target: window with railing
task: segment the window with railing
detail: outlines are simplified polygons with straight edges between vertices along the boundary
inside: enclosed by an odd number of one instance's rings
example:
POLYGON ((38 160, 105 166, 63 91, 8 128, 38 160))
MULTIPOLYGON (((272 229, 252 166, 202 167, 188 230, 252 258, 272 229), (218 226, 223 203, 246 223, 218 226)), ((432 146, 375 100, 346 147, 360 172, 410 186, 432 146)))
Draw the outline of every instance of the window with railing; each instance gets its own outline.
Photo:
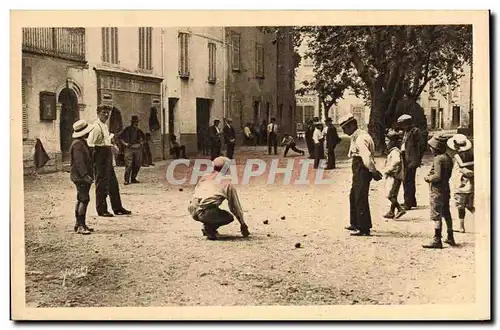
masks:
POLYGON ((188 78, 189 76, 189 35, 188 33, 184 33, 180 32, 178 37, 179 39, 179 76, 182 78, 188 78))
POLYGON ((264 78, 264 47, 261 45, 256 44, 256 77, 260 78, 264 78))
POLYGON ((37 53, 71 60, 81 61, 85 61, 85 28, 57 28, 46 27, 42 28, 22 28, 22 51, 37 53))
POLYGON ((211 83, 215 83, 216 81, 216 44, 214 43, 208 43, 209 57, 209 65, 208 82, 211 83))
POLYGON ((113 64, 119 64, 118 55, 118 28, 114 27, 108 27, 106 28, 102 28, 102 61, 106 63, 113 64))
POLYGON ((152 27, 140 27, 139 30, 139 68, 145 70, 152 70, 152 27))
POLYGON ((237 71, 241 70, 240 63, 240 35, 236 33, 233 32, 231 35, 231 64, 232 70, 237 71))

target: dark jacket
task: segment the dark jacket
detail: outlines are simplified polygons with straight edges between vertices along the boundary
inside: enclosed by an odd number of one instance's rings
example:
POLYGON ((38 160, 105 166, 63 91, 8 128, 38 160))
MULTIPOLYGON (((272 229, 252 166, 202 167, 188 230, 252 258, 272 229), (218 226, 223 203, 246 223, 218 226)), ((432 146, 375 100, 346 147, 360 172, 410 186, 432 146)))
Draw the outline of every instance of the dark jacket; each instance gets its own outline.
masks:
POLYGON ((327 130, 326 139, 327 150, 328 149, 334 149, 340 141, 336 128, 332 126, 331 127, 329 126, 327 130))
POLYGON ((424 139, 423 135, 419 129, 413 126, 408 133, 408 138, 404 141, 405 145, 404 156, 405 165, 409 168, 416 168, 420 166, 421 162, 426 146, 426 141, 423 141, 424 139))
POLYGON ((212 146, 216 146, 220 145, 220 138, 214 125, 213 125, 209 127, 209 137, 210 145, 212 146))
POLYGON ((116 108, 113 108, 110 115, 109 122, 109 132, 114 134, 116 135, 122 131, 123 127, 123 122, 120 110, 116 108))
POLYGON ((86 177, 93 178, 93 167, 92 156, 91 151, 84 139, 74 139, 71 146, 70 151, 71 161, 70 180, 76 183, 85 182, 86 177))
POLYGON ((36 141, 34 150, 34 160, 35 166, 36 168, 40 168, 44 166, 50 159, 41 142, 40 139, 36 139, 36 141))
POLYGON ((157 113, 158 112, 156 108, 155 107, 151 107, 150 112, 149 123, 150 131, 153 132, 158 130, 161 128, 157 113))
POLYGON ((433 164, 430 170, 427 179, 429 183, 430 181, 432 191, 443 193, 450 193, 450 185, 449 181, 452 174, 453 165, 453 161, 451 157, 447 153, 443 153, 434 157, 433 164))
POLYGON ((142 142, 145 140, 145 136, 144 132, 140 129, 132 126, 128 126, 119 134, 119 139, 129 144, 137 144, 142 142), (134 130, 137 130, 137 134, 135 134, 134 130))
POLYGON ((229 127, 226 124, 223 129, 224 141, 225 144, 231 144, 230 139, 235 139, 235 131, 233 126, 229 127))

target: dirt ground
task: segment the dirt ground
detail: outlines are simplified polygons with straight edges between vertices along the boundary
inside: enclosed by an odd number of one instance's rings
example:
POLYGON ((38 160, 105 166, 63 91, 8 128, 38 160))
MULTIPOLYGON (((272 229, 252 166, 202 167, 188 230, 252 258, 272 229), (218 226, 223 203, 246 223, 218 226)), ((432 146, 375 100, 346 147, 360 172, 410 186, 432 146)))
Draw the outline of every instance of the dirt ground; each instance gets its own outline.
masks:
MULTIPOLYGON (((124 206, 134 212, 131 216, 108 218, 96 217, 94 186, 92 190, 87 223, 97 231, 87 237, 73 233, 75 191, 67 173, 57 173, 25 178, 26 304, 31 307, 170 306, 287 305, 472 303, 475 299, 475 241, 482 238, 474 232, 474 219, 468 213, 465 234, 455 233, 458 247, 446 247, 442 250, 427 250, 420 247, 432 237, 433 230, 428 215, 428 185, 422 180, 429 167, 429 158, 417 173, 417 200, 420 206, 400 219, 387 221, 381 216, 387 211, 388 202, 384 197, 384 183, 372 182, 370 196, 373 224, 372 237, 352 237, 344 228, 348 223, 349 206, 348 197, 351 182, 350 161, 341 157, 336 170, 325 172, 335 183, 328 185, 283 185, 279 179, 276 184, 266 185, 263 177, 244 185, 238 185, 238 191, 251 234, 249 238, 241 238, 237 221, 220 229, 221 241, 208 241, 201 234, 200 225, 189 217, 186 209, 194 187, 190 184, 176 186, 166 183, 165 176, 167 162, 157 163, 155 167, 142 168, 139 176, 140 184, 122 186, 123 168, 116 168, 124 206), (295 248, 295 243, 301 243, 302 248, 295 248)), ((238 170, 246 158, 272 158, 263 154, 265 147, 237 149, 238 170)), ((377 159, 377 166, 382 169, 384 159, 377 159)), ((456 219, 456 209, 452 206, 452 213, 456 219)))

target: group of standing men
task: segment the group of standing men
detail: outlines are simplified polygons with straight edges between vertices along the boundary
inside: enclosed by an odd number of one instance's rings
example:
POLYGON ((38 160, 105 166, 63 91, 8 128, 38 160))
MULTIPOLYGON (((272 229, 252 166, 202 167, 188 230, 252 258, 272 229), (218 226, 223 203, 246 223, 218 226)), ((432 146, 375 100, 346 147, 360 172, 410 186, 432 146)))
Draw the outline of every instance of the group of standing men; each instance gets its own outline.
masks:
POLYGON ((336 167, 335 156, 335 149, 341 140, 331 118, 327 118, 325 122, 325 127, 318 117, 314 117, 313 119, 308 121, 305 134, 305 137, 310 159, 314 159, 314 168, 317 169, 320 165, 320 161, 327 158, 327 164, 326 169, 333 169, 336 167), (326 143, 327 157, 325 157, 325 141, 326 143))

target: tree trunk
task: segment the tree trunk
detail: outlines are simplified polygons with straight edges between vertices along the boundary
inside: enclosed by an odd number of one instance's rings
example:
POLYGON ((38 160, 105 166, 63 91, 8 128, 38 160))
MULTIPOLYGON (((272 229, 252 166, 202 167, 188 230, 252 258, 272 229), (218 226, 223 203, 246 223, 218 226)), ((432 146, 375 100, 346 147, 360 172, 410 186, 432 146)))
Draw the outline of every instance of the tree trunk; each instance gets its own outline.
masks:
POLYGON ((381 154, 385 149, 385 140, 386 118, 386 113, 391 99, 388 92, 383 91, 382 86, 382 81, 375 82, 371 95, 371 108, 368 127, 368 132, 372 138, 374 142, 377 155, 381 154))

